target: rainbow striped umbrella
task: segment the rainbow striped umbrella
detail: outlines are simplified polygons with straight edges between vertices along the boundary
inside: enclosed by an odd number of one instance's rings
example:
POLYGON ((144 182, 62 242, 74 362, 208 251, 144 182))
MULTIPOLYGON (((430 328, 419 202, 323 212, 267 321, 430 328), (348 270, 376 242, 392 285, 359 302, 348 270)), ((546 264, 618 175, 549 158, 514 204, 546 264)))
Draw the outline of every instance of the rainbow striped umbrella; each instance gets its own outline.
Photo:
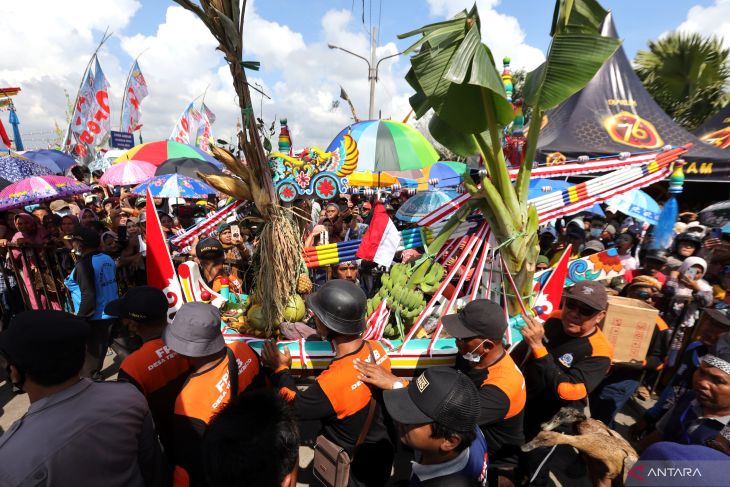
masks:
POLYGON ((438 154, 433 147, 419 131, 409 125, 389 120, 360 121, 342 130, 333 140, 327 150, 332 151, 339 149, 344 142, 343 136, 349 132, 358 145, 359 157, 356 171, 363 172, 401 171, 415 169, 420 169, 439 160, 438 154))
POLYGON ((23 179, 4 188, 0 193, 0 211, 24 206, 50 200, 61 199, 71 196, 91 191, 87 185, 69 177, 49 175, 51 176, 35 176, 23 179))
POLYGON ((135 160, 148 162, 156 166, 160 166, 164 162, 170 159, 177 158, 188 158, 205 160, 222 169, 222 164, 209 154, 196 147, 180 143, 170 140, 163 140, 138 145, 127 151, 113 162, 115 163, 122 162, 126 160, 135 160))

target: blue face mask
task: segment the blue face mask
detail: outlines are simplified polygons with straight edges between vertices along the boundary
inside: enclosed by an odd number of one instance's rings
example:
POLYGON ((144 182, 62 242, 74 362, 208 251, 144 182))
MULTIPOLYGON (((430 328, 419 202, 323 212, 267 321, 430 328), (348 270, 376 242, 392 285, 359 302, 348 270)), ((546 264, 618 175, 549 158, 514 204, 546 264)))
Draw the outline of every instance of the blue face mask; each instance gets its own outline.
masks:
POLYGON ((591 228, 590 233, 591 236, 594 237, 600 237, 603 232, 603 229, 601 228, 591 228))

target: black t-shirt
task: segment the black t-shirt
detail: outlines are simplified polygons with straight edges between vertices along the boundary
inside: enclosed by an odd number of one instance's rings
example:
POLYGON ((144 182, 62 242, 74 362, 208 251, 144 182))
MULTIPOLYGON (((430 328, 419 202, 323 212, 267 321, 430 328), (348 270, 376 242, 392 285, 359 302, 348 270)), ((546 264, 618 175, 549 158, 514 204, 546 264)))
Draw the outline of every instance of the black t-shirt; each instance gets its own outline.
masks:
MULTIPOLYGON (((587 397, 603 379, 609 369, 613 352, 612 347, 599 328, 586 337, 574 337, 566 334, 563 330, 561 318, 551 317, 544 323, 545 333, 545 349, 531 352, 526 342, 520 342, 513 356, 518 357, 530 356, 523 368, 527 391, 524 428, 525 435, 530 438, 540 431, 540 424, 552 418, 562 407, 569 406, 580 408, 585 406, 587 397)), ((553 316, 559 316, 558 312, 553 316)))

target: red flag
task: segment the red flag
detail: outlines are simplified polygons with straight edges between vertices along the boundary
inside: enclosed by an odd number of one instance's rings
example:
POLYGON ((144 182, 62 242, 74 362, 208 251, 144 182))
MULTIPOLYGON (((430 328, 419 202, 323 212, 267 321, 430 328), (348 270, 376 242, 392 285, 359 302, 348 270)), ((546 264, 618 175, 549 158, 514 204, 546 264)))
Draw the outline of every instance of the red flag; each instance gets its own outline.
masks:
POLYGON ((382 203, 378 202, 374 208, 373 215, 371 222, 363 237, 360 245, 356 254, 358 258, 375 262, 388 268, 391 264, 401 239, 400 234, 388 215, 382 203))
POLYGON ((9 138, 2 122, 2 120, 0 120, 0 139, 3 143, 3 144, 9 148, 11 147, 11 141, 9 138))
POLYGON ((550 314, 559 309, 564 287, 568 272, 568 265, 570 260, 572 245, 568 245, 563 254, 540 291, 534 303, 534 306, 541 306, 543 310, 538 319, 547 320, 550 314))
POLYGON ((146 210, 147 219, 146 226, 146 236, 147 252, 146 261, 148 285, 163 290, 168 300, 168 321, 171 321, 177 311, 183 303, 183 296, 181 288, 169 251, 155 206, 153 199, 148 189, 146 197, 146 210))

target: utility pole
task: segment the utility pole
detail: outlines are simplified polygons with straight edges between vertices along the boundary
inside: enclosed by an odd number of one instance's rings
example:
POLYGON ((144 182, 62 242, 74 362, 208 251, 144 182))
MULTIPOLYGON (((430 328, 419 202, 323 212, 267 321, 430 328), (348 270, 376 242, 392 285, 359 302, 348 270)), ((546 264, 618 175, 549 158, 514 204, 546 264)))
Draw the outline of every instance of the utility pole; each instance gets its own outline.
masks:
POLYGON ((371 45, 370 60, 362 56, 342 47, 330 44, 328 44, 328 48, 333 49, 337 49, 347 53, 363 60, 368 64, 368 80, 370 84, 369 102, 368 119, 372 120, 375 115, 375 88, 378 77, 380 63, 385 60, 402 54, 402 51, 382 58, 377 61, 376 54, 376 38, 377 28, 373 26, 372 30, 371 45))
POLYGON ((369 104, 368 119, 372 120, 374 116, 375 94, 375 86, 377 79, 376 47, 376 27, 372 27, 371 44, 371 59, 369 65, 369 79, 370 83, 369 104))

